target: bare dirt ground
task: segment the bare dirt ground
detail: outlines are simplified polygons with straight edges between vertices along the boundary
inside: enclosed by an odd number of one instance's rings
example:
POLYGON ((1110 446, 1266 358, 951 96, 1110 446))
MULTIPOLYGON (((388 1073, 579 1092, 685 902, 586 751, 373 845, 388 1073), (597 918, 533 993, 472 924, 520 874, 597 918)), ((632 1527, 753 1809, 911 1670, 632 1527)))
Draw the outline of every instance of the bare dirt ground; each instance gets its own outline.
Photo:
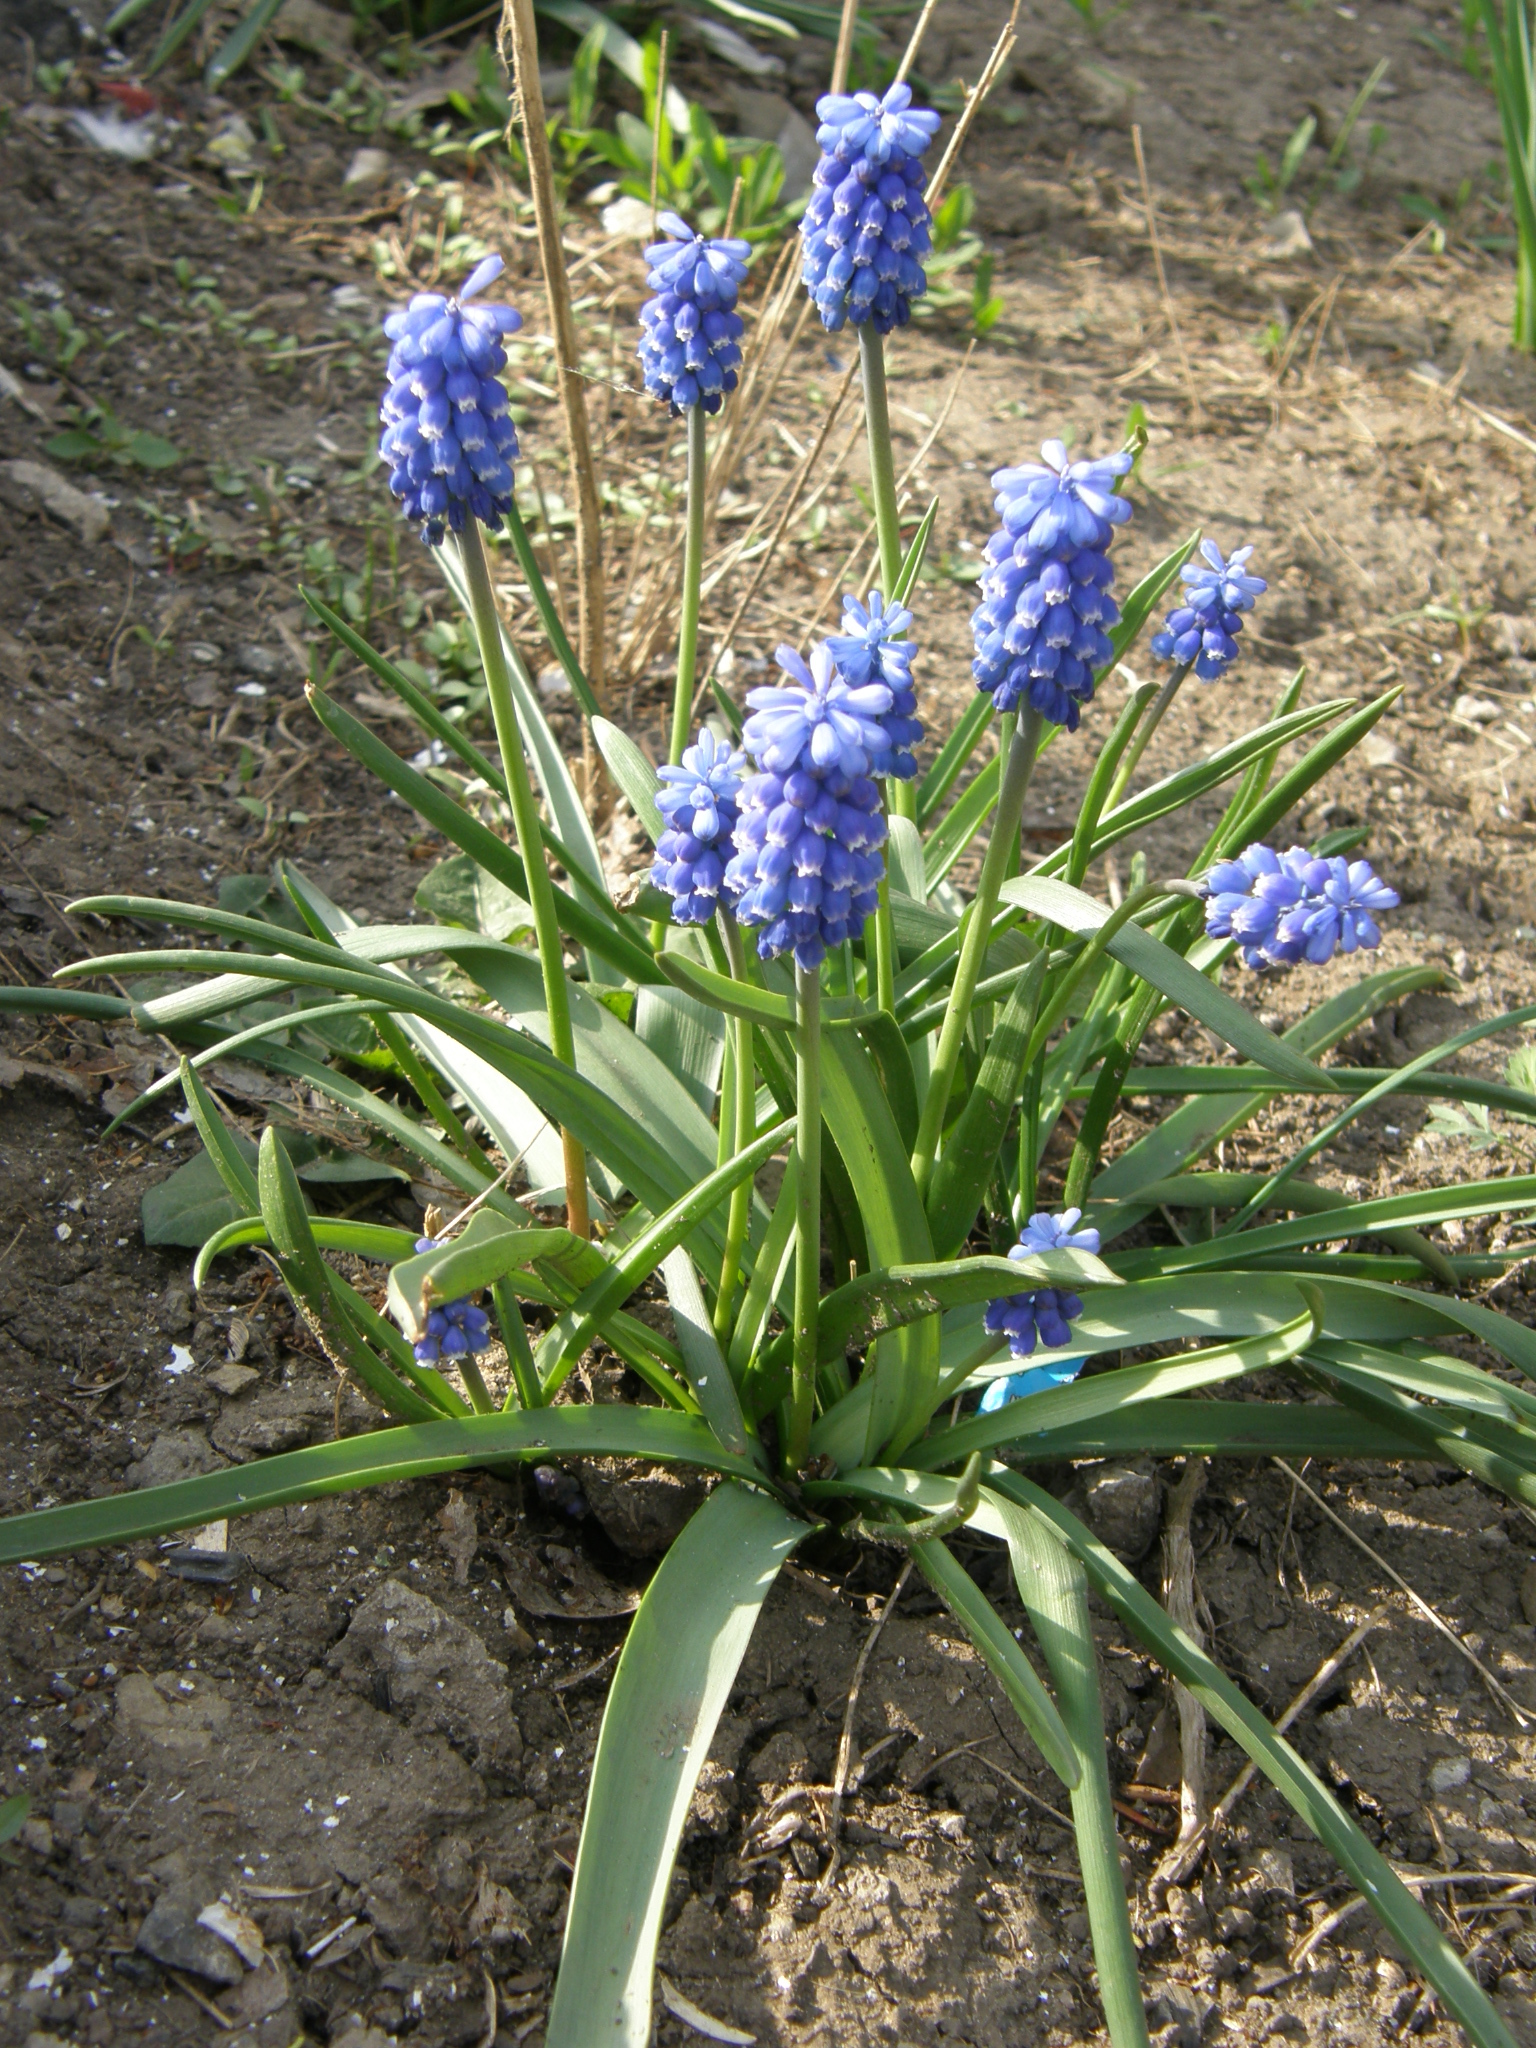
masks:
MULTIPOLYGON (((962 159, 1006 310, 960 379, 966 308, 941 309, 893 348, 894 421, 914 503, 942 502, 917 624, 934 727, 967 701, 969 573, 991 523, 986 473, 1056 432, 1107 449, 1138 404, 1149 423, 1121 587, 1198 522, 1226 547, 1251 540, 1272 588, 1230 681, 1183 692, 1145 764, 1148 777, 1254 725, 1304 661, 1307 697, 1403 694, 1295 830, 1368 823, 1370 856, 1405 897, 1377 963, 1437 962, 1445 979, 1341 1051, 1384 1064, 1534 995, 1536 372, 1510 355, 1492 100, 1455 64, 1453 8, 1134 2, 1094 40, 1064 0, 1026 0, 1015 59, 962 159), (1276 223, 1242 187, 1310 109, 1320 136, 1276 223), (1377 59, 1386 77, 1334 167, 1322 158, 1377 59), (1130 124, 1141 128, 1168 285, 1158 284, 1130 124), (1440 208, 1449 238, 1421 237, 1405 198, 1440 208)), ((159 155, 117 164, 71 126, 97 63, 49 96, 36 67, 81 53, 64 16, 37 4, 1 30, 0 241, 3 458, 30 463, 87 399, 178 447, 176 468, 75 464, 74 528, 8 468, 0 543, 0 967, 17 982, 131 941, 67 903, 108 887, 203 900, 287 854, 359 914, 398 919, 440 845, 377 794, 307 719, 300 683, 316 642, 294 589, 302 576, 448 683, 463 672, 443 593, 368 469, 382 308, 477 237, 502 248, 529 320, 518 395, 563 550, 558 421, 540 365, 534 260, 516 192, 494 169, 375 125, 401 84, 334 35, 286 97, 254 77, 217 101, 176 71, 159 155), (376 184, 342 184, 359 146, 387 152, 376 184)), ((648 1566, 622 1521, 630 1495, 589 1478, 603 1512, 579 1521, 499 1480, 405 1486, 233 1524, 228 1583, 187 1582, 150 1543, 0 1579, 0 1791, 30 1790, 33 1821, 0 1863, 0 2038, 8 2042, 460 2043, 539 2043, 605 1681, 648 1566), (221 1897, 253 1918, 248 1967, 196 1915, 221 1897)), ((747 1661, 689 1822, 661 1962, 681 1994, 764 2042, 1039 2048, 1101 2037, 1073 1847, 1044 1767, 946 1615, 909 1587, 864 1673, 840 1876, 821 1906, 828 1786, 853 1664, 893 1582, 889 1565, 829 1550, 784 1575, 747 1661)), ((10 1021, 0 1040, 0 1506, 85 1497, 368 1427, 258 1268, 235 1260, 194 1300, 187 1253, 144 1246, 138 1202, 194 1145, 167 1106, 104 1140, 103 1127, 168 1058, 137 1034, 10 1021)), ((1530 1733, 1358 1548, 1275 1468, 1216 1465, 1194 1526, 1213 1654, 1273 1714, 1381 1602, 1383 1621, 1300 1720, 1295 1739, 1397 1863, 1420 1872, 1522 2040, 1536 2041, 1536 1941, 1524 1892, 1489 1901, 1486 1873, 1536 1876, 1536 1755, 1530 1733)), ((1140 1919, 1153 2026, 1164 2043, 1456 2039, 1359 1912, 1292 1960, 1349 1892, 1280 1800, 1252 1790, 1196 1885, 1140 1919)), ((1536 1714, 1536 1545, 1528 1518, 1450 1468, 1354 1464, 1307 1473, 1334 1513, 1425 1597, 1529 1714, 1536 1714)), ((599 443, 619 516, 610 570, 617 706, 643 741, 659 740, 666 664, 664 579, 681 463, 675 434, 626 389, 637 257, 579 215, 599 443)), ((847 366, 843 341, 806 337, 722 509, 709 627, 728 623, 752 572, 725 560, 811 446, 847 366)), ((863 518, 840 483, 801 514, 732 639, 740 682, 836 595, 863 518)), ((1366 1124, 1321 1175, 1360 1192, 1529 1169, 1531 1134, 1497 1115, 1478 1145, 1436 1134, 1418 1106, 1366 1124)), ((1117 1782, 1169 1783, 1164 1682, 1104 1616, 1099 1636, 1117 1782)), ((1153 1585, 1165 1474, 1148 1462, 1052 1475, 1153 1585)), ((932 87, 975 77, 998 24, 974 5, 944 0, 918 69, 932 87)), ((1114 683, 1082 736, 1046 755, 1026 821, 1042 851, 1069 820, 1114 683)), ((1367 970, 1359 959, 1243 990, 1282 1020, 1367 970)), ((226 1078, 233 1107, 316 1127, 310 1102, 249 1071, 226 1078)), ((1145 1800, 1123 1814, 1128 1870, 1144 1881, 1174 1821, 1145 1800)), ((1269 1159, 1309 1123, 1292 1107, 1226 1147, 1226 1165, 1269 1159)), ((414 745, 359 669, 332 683, 397 745, 414 745)), ((808 112, 827 53, 802 43, 775 88, 808 112)), ((1210 815, 1147 839, 1152 868, 1187 864, 1210 815)), ((730 124, 725 85, 693 55, 681 75, 730 124)), ((607 840, 617 874, 641 860, 620 819, 607 840)), ((848 441, 852 412, 830 432, 812 490, 848 441)), ((1241 1759, 1215 1741, 1210 1782, 1223 1788, 1241 1759)), ((1518 1274, 1492 1298, 1529 1320, 1518 1274)), ((1497 1074, 1515 1035, 1475 1051, 1497 1074)), ((398 1182, 381 1213, 420 1213, 398 1182)), ((698 2038, 663 2013, 658 2041, 698 2038)))

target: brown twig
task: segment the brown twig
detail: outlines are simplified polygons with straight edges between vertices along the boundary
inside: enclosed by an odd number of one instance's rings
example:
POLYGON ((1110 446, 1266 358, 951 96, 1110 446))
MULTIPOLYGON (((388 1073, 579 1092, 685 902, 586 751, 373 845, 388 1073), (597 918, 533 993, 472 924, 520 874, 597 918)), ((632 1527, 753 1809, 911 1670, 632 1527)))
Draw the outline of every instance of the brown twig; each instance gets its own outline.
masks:
POLYGON ((1419 1611, 1471 1664, 1493 1696, 1507 1709, 1521 1728, 1531 1726, 1531 1719, 1497 1678, 1438 1614, 1386 1560, 1353 1529, 1281 1458, 1275 1457, 1271 1462, 1295 1482, 1321 1512, 1402 1591, 1419 1611))
POLYGON ((1148 232, 1163 308, 1179 358, 1194 420, 1198 423, 1203 413, 1190 362, 1174 310, 1166 276, 1145 160, 1139 123, 1133 124, 1131 133, 1141 186, 1148 232))
POLYGON ((840 1862, 842 1809, 851 1764, 855 1719, 862 1681, 873 1651, 913 1569, 914 1560, 910 1555, 904 1562, 894 1587, 869 1630, 855 1665, 849 1688, 838 1749, 827 1828, 829 1856, 814 1897, 823 1904, 829 1898, 840 1862))
POLYGON ((924 193, 925 202, 930 209, 936 206, 954 162, 982 105, 999 77, 1016 40, 1014 32, 1022 0, 1014 0, 1012 10, 974 88, 969 89, 965 103, 940 163, 924 193))
MULTIPOLYGON (((1205 1640, 1196 1615, 1194 1551, 1191 1530, 1194 1507, 1205 1486, 1208 1467, 1204 1456, 1191 1456, 1169 1500, 1163 1535, 1163 1604, 1171 1622, 1203 1649, 1205 1640)), ((1174 1679, 1173 1693, 1179 1717, 1181 1744, 1180 1823, 1178 1839, 1158 1866, 1149 1886, 1154 1896, 1160 1896, 1172 1879, 1168 1868, 1185 1854, 1204 1831, 1206 1717, 1203 1705, 1192 1691, 1174 1679)))
POLYGON ((576 498, 576 538, 580 661, 600 700, 604 694, 604 590, 600 503, 575 326, 566 271, 538 61, 538 50, 532 0, 504 0, 497 45, 515 85, 514 119, 520 116, 542 268, 546 290, 576 498))
POLYGON ((665 116, 665 100, 669 38, 669 30, 663 26, 660 34, 656 91, 656 104, 652 135, 652 160, 649 198, 651 221, 651 235, 653 243, 657 238, 658 189, 662 124, 665 116))
POLYGON ((938 0, 926 0, 895 75, 895 82, 904 82, 914 64, 938 0))

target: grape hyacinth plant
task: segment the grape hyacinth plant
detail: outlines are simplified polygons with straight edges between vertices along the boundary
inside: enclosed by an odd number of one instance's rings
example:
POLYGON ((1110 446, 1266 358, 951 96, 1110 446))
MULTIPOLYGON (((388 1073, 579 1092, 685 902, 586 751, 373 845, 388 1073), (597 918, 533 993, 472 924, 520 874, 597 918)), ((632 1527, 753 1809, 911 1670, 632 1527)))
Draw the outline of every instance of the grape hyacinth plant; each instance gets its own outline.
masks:
MULTIPOLYGON (((944 643, 921 570, 938 514, 897 504, 881 348, 923 281, 919 161, 937 123, 898 89, 826 99, 805 259, 818 306, 858 327, 880 569, 829 635, 747 696, 740 748, 693 719, 708 401, 731 390, 740 245, 705 243, 667 216, 640 346, 655 395, 685 413, 691 483, 668 765, 602 717, 518 518, 501 370, 516 314, 478 301, 497 264, 392 316, 385 437, 392 489, 472 622, 486 674, 495 758, 314 592, 308 608, 465 773, 425 772, 314 682, 307 699, 323 732, 452 850, 420 887, 421 919, 361 927, 295 864, 277 866, 291 917, 131 895, 88 897, 76 911, 166 937, 0 993, 6 1011, 162 1032, 184 1055, 122 1117, 180 1090, 205 1152, 145 1198, 201 1217, 194 1287, 223 1259, 264 1255, 338 1376, 366 1388, 384 1426, 160 1486, 86 1499, 65 1466, 60 1499, 0 1519, 0 1562, 110 1548, 355 1487, 529 1466, 537 1512, 602 1519, 571 1474, 588 1458, 684 1467, 715 1480, 648 1580, 608 1686, 544 2034, 548 2048, 648 2048, 660 1927, 692 1794, 777 1572, 798 1550, 838 1577, 899 1554, 946 1607, 1031 1739, 1045 1798, 1070 1811, 1103 2025, 1112 2048, 1148 2048, 1128 1889, 1149 1874, 1132 1811, 1116 1821, 1090 1596, 1248 1756, 1476 2048, 1513 2048, 1506 2025, 1435 1914, 1292 1744, 1052 1489, 1075 1461, 1119 1455, 1421 1461, 1536 1510, 1536 1352, 1493 1288, 1530 1250, 1536 1174, 1347 1197, 1304 1170, 1364 1110, 1430 1097, 1536 1121, 1536 1095, 1454 1066, 1465 1047, 1536 1020, 1536 1005, 1474 1024, 1398 1068, 1369 1069, 1333 1057, 1375 1014, 1445 979, 1432 964, 1368 962, 1396 893, 1362 855, 1363 827, 1274 853, 1328 775, 1401 698, 1304 699, 1304 674, 1254 728, 1120 801, 1155 692, 1138 684, 1110 717, 1102 687, 1184 578, 1200 649, 1169 622, 1179 670, 1224 654, 1261 581, 1190 534, 1115 595, 1135 486, 1124 450, 1071 462, 1062 441, 994 477, 1000 515, 974 620, 977 691, 951 734, 938 736, 914 653, 944 643), (370 1214, 301 1181, 273 1123, 251 1158, 202 1076, 236 1054, 281 1076, 285 1100, 320 1108, 393 1195, 370 1214), (518 644, 540 630, 572 679, 572 702, 654 854, 645 879, 615 898, 588 810, 518 644), (1331 991, 1280 1037, 1251 1008, 1233 960, 1311 972, 1332 959, 1331 991), (1021 822, 1031 770, 1048 739, 1084 768, 1082 800, 1054 846, 1021 822), (1280 1100, 1286 1156, 1267 1173, 1212 1169, 1216 1149, 1280 1100), (504 623, 484 535, 506 525, 531 604, 504 623), (1172 1011, 1197 1022, 1217 1051, 1141 1062, 1145 1034, 1172 1011), (600 1345, 644 1398, 573 1400, 567 1384, 600 1345), (464 1198, 451 1223, 402 1226, 392 1204, 422 1180, 464 1198), (983 1545, 1006 1557, 1021 1610, 1001 1613, 971 1565, 983 1545), (1504 1218, 1488 1252, 1437 1241, 1441 1224, 1504 1218), (1147 875, 1150 827, 1185 871, 1147 875)), ((831 1893, 840 1880, 837 1823, 808 1807, 795 1853, 831 1893)), ((1192 1888, 1209 1838, 1179 1844, 1192 1888)))
POLYGON ((1254 552, 1252 546, 1238 548, 1225 560, 1216 544, 1208 539, 1200 544, 1205 567, 1184 566, 1180 575, 1186 586, 1185 602, 1168 613, 1164 629, 1150 639, 1151 652, 1188 670, 1190 664, 1201 681, 1220 679, 1240 652, 1236 637, 1242 630, 1242 614, 1252 609, 1268 587, 1266 580, 1246 572, 1245 565, 1254 552))

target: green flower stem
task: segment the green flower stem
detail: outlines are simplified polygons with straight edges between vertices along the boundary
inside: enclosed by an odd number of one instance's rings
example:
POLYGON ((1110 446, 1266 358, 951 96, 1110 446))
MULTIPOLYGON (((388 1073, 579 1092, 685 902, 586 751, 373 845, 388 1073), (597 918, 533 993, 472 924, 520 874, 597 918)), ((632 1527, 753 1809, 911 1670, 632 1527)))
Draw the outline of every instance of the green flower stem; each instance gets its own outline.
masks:
MULTIPOLYGON (((538 812, 531 785, 501 638, 500 621, 479 522, 470 518, 459 541, 475 626, 535 927, 549 1021, 550 1048, 556 1058, 575 1071, 574 1046, 561 940, 538 812)), ((562 1129, 568 1228, 583 1239, 590 1234, 585 1153, 579 1138, 562 1129)))
MULTIPOLYGON (((887 395, 883 340, 871 321, 867 321, 858 328, 871 485, 876 518, 883 597, 892 603, 904 561, 887 395)), ((888 781, 888 805, 896 815, 916 819, 917 793, 915 782, 888 781)))
POLYGON ((1185 663, 1177 667, 1161 688, 1149 711, 1123 754, 1118 771, 1103 807, 1104 811, 1112 811, 1118 805, 1142 754, 1170 706, 1193 664, 1185 663))
POLYGON ((706 413, 701 403, 687 410, 687 517, 674 701, 668 760, 671 765, 679 764, 686 746, 694 694, 703 551, 706 490, 706 413))
POLYGON ((820 1103, 820 971, 796 967, 797 1023, 797 1096, 796 1151, 799 1169, 796 1193, 796 1244, 792 1376, 787 1435, 783 1453, 785 1471, 792 1477, 802 1470, 808 1457, 816 1379, 820 1281, 821 1108, 820 1103))
MULTIPOLYGON (((741 1257, 749 1229, 754 1181, 747 1178, 733 1190, 728 1212, 725 1244, 713 1320, 716 1336, 723 1345, 730 1338, 732 1309, 739 1281, 741 1257)), ((734 1121, 733 1149, 739 1150, 752 1142, 756 1134, 756 1081, 751 1020, 739 1017, 731 1020, 733 1061, 734 1121)), ((735 980, 747 981, 745 950, 740 929, 728 911, 721 908, 718 918, 735 980)), ((725 1120, 725 1106, 722 1102, 722 1125, 725 1120)))
POLYGON ((1018 838, 1025 796, 1041 736, 1043 717, 1031 707, 1021 714, 1006 757, 997 807, 979 884, 964 921, 960 954, 945 1014, 911 1162, 919 1192, 925 1194, 932 1171, 964 1035, 988 945, 999 890, 1007 871, 1011 844, 1018 838))
MULTIPOLYGON (((895 943, 890 903, 890 879, 888 859, 880 876, 874 926, 875 999, 879 1008, 894 1014, 895 943)), ((888 784, 888 788, 900 785, 888 784)))
POLYGON ((544 1396, 518 1299, 509 1282, 505 1280, 493 1284, 492 1296, 508 1357, 511 1375, 503 1412, 509 1412, 518 1407, 526 1409, 544 1405, 544 1396))

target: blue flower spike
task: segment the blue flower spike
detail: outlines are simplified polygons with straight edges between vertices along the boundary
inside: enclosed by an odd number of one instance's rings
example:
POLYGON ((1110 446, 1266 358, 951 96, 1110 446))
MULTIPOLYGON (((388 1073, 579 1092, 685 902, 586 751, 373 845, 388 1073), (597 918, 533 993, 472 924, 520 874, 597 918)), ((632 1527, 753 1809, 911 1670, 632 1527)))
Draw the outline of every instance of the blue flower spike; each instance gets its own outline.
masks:
POLYGON ((1186 564, 1179 573, 1186 586, 1186 602, 1169 613, 1164 628, 1149 643, 1154 654, 1184 666, 1193 664, 1196 675, 1207 682, 1219 679, 1241 651, 1236 636, 1242 631, 1242 614, 1251 610, 1268 587, 1266 580, 1248 573, 1245 566, 1254 552, 1251 546, 1240 548, 1225 560, 1215 543, 1207 539, 1200 545, 1205 567, 1186 564))
POLYGON ((694 232, 676 213, 662 213, 657 220, 669 239, 647 247, 648 283, 655 295, 642 306, 639 319, 644 332, 638 353, 647 389, 667 402, 673 417, 701 405, 707 413, 719 412, 725 394, 736 388, 744 324, 735 307, 751 245, 742 239, 708 238, 694 232))
MULTIPOLYGON (((1038 1341, 1050 1349, 1061 1349, 1071 1341, 1070 1320, 1083 1312, 1081 1298, 1069 1290, 1045 1287, 989 1301, 983 1323, 987 1333, 1007 1336, 1010 1354, 1016 1361, 1032 1357, 1038 1341)), ((1100 1248, 1100 1233, 1094 1228, 1077 1230, 1082 1211, 1074 1206, 1058 1216, 1039 1211, 1028 1220, 1008 1257, 1017 1261, 1052 1250, 1077 1249, 1096 1253, 1100 1248)), ((1074 1380, 1086 1361, 1086 1355, 1048 1361, 1025 1372, 1009 1374, 993 1381, 983 1394, 979 1412, 993 1412, 1018 1399, 1074 1380)))
POLYGON ((844 593, 841 631, 828 637, 826 644, 837 670, 848 683, 859 688, 871 682, 883 682, 893 697, 890 711, 879 715, 886 741, 884 752, 872 760, 872 772, 906 782, 916 775, 916 762, 912 750, 922 738, 924 727, 916 716, 917 700, 910 667, 918 648, 907 636, 912 624, 912 613, 893 602, 887 605, 877 589, 862 603, 853 593, 844 593))
POLYGON ((767 960, 791 951, 798 966, 808 971, 819 967, 827 951, 861 935, 865 920, 876 911, 887 829, 874 776, 885 772, 891 748, 882 720, 893 711, 893 692, 884 682, 851 683, 836 667, 829 644, 821 643, 807 665, 794 649, 782 645, 775 656, 788 683, 750 691, 743 743, 761 771, 743 787, 735 857, 726 872, 726 886, 739 893, 735 914, 742 925, 759 929, 758 953, 767 960))
POLYGON ((726 863, 732 856, 746 756, 705 727, 677 765, 662 767, 656 801, 668 827, 658 840, 651 878, 655 886, 673 897, 673 921, 683 925, 708 923, 720 901, 734 908, 736 892, 726 879, 726 863))
MULTIPOLYGON (((466 1296, 433 1306, 426 1319, 424 1335, 414 1343, 413 1350, 418 1364, 431 1365, 484 1351, 491 1343, 488 1314, 466 1296)), ((417 1239, 415 1249, 419 1253, 438 1248, 439 1240, 428 1236, 417 1239)))
POLYGON ((1075 732, 1083 709, 1092 699, 1095 673, 1113 658, 1108 631, 1121 617, 1111 595, 1115 572, 1107 554, 1117 527, 1132 517, 1131 503, 1114 491, 1114 483, 1132 467, 1128 452, 1073 464, 1062 441, 1052 439, 1041 448, 1042 462, 998 471, 991 478, 1002 523, 985 548, 982 600, 971 621, 976 654, 971 667, 979 688, 990 694, 998 712, 1011 712, 1023 701, 1048 720, 1075 732))
POLYGON ((911 106, 911 87, 898 82, 881 97, 868 92, 826 95, 817 102, 819 160, 799 230, 803 241, 802 278, 828 331, 871 322, 881 336, 909 322, 911 303, 928 289, 922 260, 931 250, 931 217, 923 196, 925 180, 921 160, 941 122, 938 113, 911 106))
POLYGON ((1208 936, 1237 939, 1244 964, 1253 969, 1327 962, 1336 951, 1375 950, 1382 940, 1374 914, 1398 907, 1400 895, 1380 880, 1367 861, 1315 856, 1299 845, 1280 855, 1262 844, 1253 844, 1235 859, 1216 863, 1201 883, 1208 936))
POLYGON ((517 443, 506 390, 498 378, 507 361, 501 340, 521 328, 521 316, 508 305, 471 303, 503 270, 500 256, 484 258, 455 296, 424 292, 384 321, 384 332, 393 345, 387 367, 388 385, 379 411, 384 427, 379 453, 390 468, 389 486, 429 546, 442 545, 447 529, 462 533, 467 516, 496 531, 511 508, 517 443))

